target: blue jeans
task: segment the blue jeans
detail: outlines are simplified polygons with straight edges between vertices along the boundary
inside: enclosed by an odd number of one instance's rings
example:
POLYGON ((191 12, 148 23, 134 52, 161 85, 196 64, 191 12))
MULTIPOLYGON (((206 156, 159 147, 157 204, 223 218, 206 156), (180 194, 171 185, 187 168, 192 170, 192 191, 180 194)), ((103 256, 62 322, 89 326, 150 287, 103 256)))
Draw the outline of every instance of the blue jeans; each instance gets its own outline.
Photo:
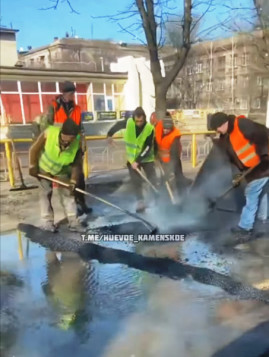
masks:
POLYGON ((246 230, 250 230, 253 229, 254 223, 257 214, 257 218, 261 220, 266 220, 267 216, 268 202, 267 195, 266 193, 260 201, 262 191, 265 186, 268 182, 269 178, 265 178, 259 179, 253 181, 248 184, 245 190, 246 204, 243 209, 242 212, 239 224, 239 228, 240 227, 246 230))

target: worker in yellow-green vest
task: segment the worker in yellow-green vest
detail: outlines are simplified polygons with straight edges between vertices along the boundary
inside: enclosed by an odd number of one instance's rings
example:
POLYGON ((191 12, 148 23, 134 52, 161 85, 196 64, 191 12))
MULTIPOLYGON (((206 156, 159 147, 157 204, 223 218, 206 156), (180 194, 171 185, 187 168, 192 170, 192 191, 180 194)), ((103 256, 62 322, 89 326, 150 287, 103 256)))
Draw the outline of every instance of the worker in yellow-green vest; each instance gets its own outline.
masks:
POLYGON ((107 135, 109 144, 113 143, 112 136, 120 130, 125 129, 125 133, 124 138, 126 147, 127 161, 127 167, 128 167, 134 192, 138 201, 136 211, 141 212, 145 210, 146 206, 143 199, 142 186, 143 181, 137 171, 137 169, 143 169, 148 179, 155 185, 156 183, 156 175, 154 163, 154 127, 146 121, 146 116, 144 111, 141 107, 137 107, 133 113, 133 117, 129 118, 128 117, 124 120, 115 124, 109 131, 107 135))
POLYGON ((63 123, 62 127, 50 126, 43 132, 40 135, 31 147, 29 154, 30 163, 29 172, 31 176, 38 178, 38 174, 40 173, 69 183, 69 190, 61 185, 57 186, 50 181, 43 179, 39 179, 40 183, 40 196, 41 218, 41 228, 45 230, 54 232, 57 229, 54 221, 54 212, 51 201, 52 199, 53 187, 57 188, 61 204, 68 221, 70 230, 81 232, 85 231, 85 227, 78 220, 76 216, 76 205, 74 196, 74 192, 79 178, 82 153, 80 142, 79 128, 72 119, 68 119, 63 123))

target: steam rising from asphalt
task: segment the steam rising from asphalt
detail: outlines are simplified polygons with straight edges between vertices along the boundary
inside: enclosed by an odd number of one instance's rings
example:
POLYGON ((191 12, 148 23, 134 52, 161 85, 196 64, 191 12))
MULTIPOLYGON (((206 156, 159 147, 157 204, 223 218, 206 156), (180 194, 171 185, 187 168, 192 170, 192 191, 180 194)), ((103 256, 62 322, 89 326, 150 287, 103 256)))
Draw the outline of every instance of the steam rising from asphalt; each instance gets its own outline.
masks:
MULTIPOLYGON (((187 357, 206 357, 210 356, 240 336, 246 331, 254 327, 263 321, 269 320, 269 312, 266 306, 253 302, 228 301, 221 294, 219 290, 214 288, 208 290, 198 284, 189 281, 178 283, 164 279, 151 289, 146 309, 132 314, 125 322, 120 332, 106 349, 104 357, 144 357, 148 356, 161 357, 165 356, 174 357, 182 356, 187 357)), ((248 356, 247 351, 243 356, 248 356)))

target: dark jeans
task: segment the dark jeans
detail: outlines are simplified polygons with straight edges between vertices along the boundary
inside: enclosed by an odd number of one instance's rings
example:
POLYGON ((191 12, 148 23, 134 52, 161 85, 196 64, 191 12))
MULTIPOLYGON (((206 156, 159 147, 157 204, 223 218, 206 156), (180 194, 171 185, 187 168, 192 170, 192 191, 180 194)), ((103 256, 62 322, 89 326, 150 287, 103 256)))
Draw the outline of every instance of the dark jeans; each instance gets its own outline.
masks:
MULTIPOLYGON (((130 163, 128 161, 127 165, 129 172, 133 189, 135 195, 138 200, 142 200, 143 198, 142 185, 144 181, 138 173, 137 171, 132 168, 130 163)), ((154 162, 150 162, 146 163, 142 163, 139 165, 139 169, 143 169, 145 173, 146 176, 152 184, 156 187, 157 183, 157 179, 154 162)))

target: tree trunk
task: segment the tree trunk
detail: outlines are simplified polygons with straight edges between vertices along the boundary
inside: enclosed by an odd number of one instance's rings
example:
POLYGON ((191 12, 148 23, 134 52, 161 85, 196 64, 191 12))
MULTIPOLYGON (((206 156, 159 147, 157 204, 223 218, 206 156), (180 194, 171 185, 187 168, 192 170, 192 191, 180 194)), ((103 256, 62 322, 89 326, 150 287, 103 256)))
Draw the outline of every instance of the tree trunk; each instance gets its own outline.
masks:
POLYGON ((155 101, 156 116, 159 120, 164 118, 165 117, 166 109, 166 99, 167 91, 162 85, 158 84, 157 85, 155 84, 155 101))
POLYGON ((266 120, 266 125, 268 129, 269 127, 269 88, 268 90, 267 101, 267 105, 266 120))

